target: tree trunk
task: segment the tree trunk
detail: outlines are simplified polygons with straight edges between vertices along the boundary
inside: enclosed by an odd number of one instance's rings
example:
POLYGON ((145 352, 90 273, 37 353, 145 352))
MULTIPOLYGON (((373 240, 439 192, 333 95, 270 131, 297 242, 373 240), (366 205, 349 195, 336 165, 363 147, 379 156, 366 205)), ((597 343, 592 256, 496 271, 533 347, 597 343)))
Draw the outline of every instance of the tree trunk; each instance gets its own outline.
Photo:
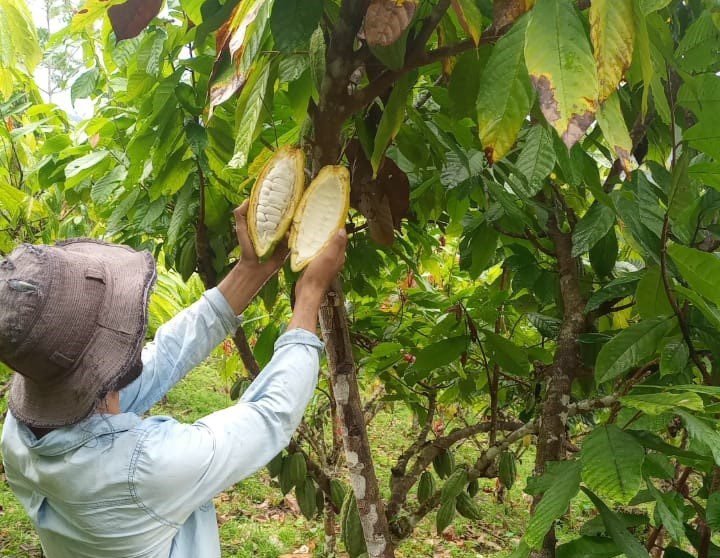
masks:
POLYGON ((370 558, 394 558, 394 553, 389 533, 389 528, 371 454, 357 378, 343 296, 339 285, 335 282, 322 305, 320 313, 320 324, 325 341, 332 386, 336 401, 338 419, 342 427, 342 434, 351 484, 356 497, 361 522, 370 558))
MULTIPOLYGON (((539 424, 535 475, 542 475, 548 462, 564 460, 565 454, 566 430, 570 400, 571 386, 574 373, 581 368, 581 358, 579 352, 579 336, 586 330, 586 321, 584 313, 585 302, 580 289, 578 261, 572 256, 572 235, 560 230, 556 219, 550 218, 548 235, 555 243, 557 255, 557 264, 564 307, 564 314, 553 365, 548 369, 546 376, 546 392, 539 424)), ((555 558, 556 541, 554 526, 548 533, 541 550, 533 553, 533 558, 555 558)), ((541 498, 536 498, 535 507, 541 498)))

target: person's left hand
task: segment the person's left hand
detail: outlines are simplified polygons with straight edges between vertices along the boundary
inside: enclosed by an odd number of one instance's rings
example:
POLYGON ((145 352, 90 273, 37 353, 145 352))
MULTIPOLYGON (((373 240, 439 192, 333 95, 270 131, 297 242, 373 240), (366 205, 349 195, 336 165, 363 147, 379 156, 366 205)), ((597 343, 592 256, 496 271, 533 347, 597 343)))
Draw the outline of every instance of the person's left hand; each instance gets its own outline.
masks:
POLYGON ((289 254, 289 249, 285 238, 277 245, 273 254, 270 258, 262 262, 259 261, 249 235, 247 217, 249 202, 245 201, 242 205, 234 210, 236 224, 235 228, 237 237, 242 253, 241 261, 237 264, 245 267, 256 278, 264 283, 279 271, 289 254))

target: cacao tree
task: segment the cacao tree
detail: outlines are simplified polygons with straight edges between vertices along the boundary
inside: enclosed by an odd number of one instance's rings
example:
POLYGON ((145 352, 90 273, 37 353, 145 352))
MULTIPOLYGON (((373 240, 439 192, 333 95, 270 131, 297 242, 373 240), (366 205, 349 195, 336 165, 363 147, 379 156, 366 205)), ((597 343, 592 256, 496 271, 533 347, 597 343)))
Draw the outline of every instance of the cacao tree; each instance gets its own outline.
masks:
MULTIPOLYGON (((286 145, 302 149, 311 179, 326 165, 343 165, 351 171, 349 264, 323 304, 320 320, 328 358, 317 399, 288 450, 268 465, 283 493, 295 492, 303 514, 323 514, 331 553, 338 527, 344 548, 352 556, 389 557, 432 515, 440 533, 460 515, 478 522, 480 498, 499 497, 504 489, 520 483, 533 501, 530 519, 513 556, 715 556, 713 534, 719 528, 720 8, 713 0, 171 0, 162 12, 160 3, 89 0, 52 41, 81 43, 84 69, 72 83, 73 99, 92 99, 96 112, 73 127, 57 107, 43 103, 29 76, 40 58, 24 4, 20 0, 0 0, 0 252, 17 242, 90 234, 152 250, 186 279, 196 273, 212 287, 239 256, 228 216, 244 200, 271 156, 286 145), (366 427, 384 405, 403 405, 416 417, 405 448, 397 448, 387 486, 380 483, 366 427), (555 527, 575 501, 589 501, 597 513, 559 543, 555 527), (517 460, 534 447, 534 476, 517 480, 517 460), (498 479, 494 497, 478 491, 478 479, 498 479)), ((296 275, 288 265, 250 313, 264 309, 265 319, 245 324, 234 337, 245 368, 233 390, 235 396, 268 359, 296 275)))

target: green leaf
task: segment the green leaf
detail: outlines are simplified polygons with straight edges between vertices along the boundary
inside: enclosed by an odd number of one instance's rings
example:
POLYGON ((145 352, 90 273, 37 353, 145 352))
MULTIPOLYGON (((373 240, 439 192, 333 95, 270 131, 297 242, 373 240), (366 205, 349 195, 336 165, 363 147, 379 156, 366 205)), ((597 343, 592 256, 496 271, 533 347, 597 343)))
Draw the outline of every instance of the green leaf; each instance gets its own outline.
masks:
POLYGON ((538 0, 532 13, 532 17, 528 26, 525 48, 525 57, 530 77, 539 97, 541 110, 550 124, 554 127, 569 149, 582 137, 595 118, 598 95, 598 75, 590 44, 576 8, 570 0, 538 0))
POLYGON ((478 96, 480 85, 480 77, 488 57, 489 50, 467 52, 458 58, 453 70, 448 86, 448 93, 451 104, 451 115, 459 119, 466 117, 473 117, 476 109, 476 100, 478 96))
POLYGON ((630 296, 636 291, 636 287, 640 279, 641 275, 636 272, 624 275, 612 281, 606 285, 600 290, 592 294, 586 306, 585 312, 591 312, 600 308, 603 303, 617 299, 621 299, 630 296))
POLYGON ((667 6, 673 0, 639 0, 639 4, 643 15, 648 15, 653 12, 661 9, 667 6))
POLYGON ((720 291, 717 287, 716 278, 720 276, 720 259, 716 255, 680 245, 675 244, 668 247, 668 252, 682 276, 695 291, 716 305, 720 304, 720 291))
POLYGON ((501 38, 495 46, 482 74, 477 102, 479 135, 490 163, 503 159, 513 146, 516 140, 531 106, 534 96, 524 60, 524 49, 527 17, 520 19, 505 36, 501 38))
POLYGON ((319 26, 312 35, 310 41, 309 51, 311 76, 312 76, 316 91, 319 95, 322 87, 322 83, 325 73, 325 63, 326 47, 324 35, 322 30, 319 26))
POLYGON ((104 171, 109 163, 108 158, 110 153, 106 150, 98 150, 76 159, 70 162, 65 168, 66 188, 72 188, 87 178, 97 173, 104 171))
POLYGON ((452 6, 455 11, 462 26, 465 31, 473 40, 475 45, 479 45, 484 24, 483 17, 478 3, 474 0, 452 0, 452 6))
POLYGON ((591 250, 589 255, 592 268, 599 277, 607 277, 611 275, 614 270, 619 254, 619 246, 614 226, 606 236, 599 240, 591 250))
POLYGON ((404 120, 407 101, 414 81, 414 76, 406 75, 395 84, 380 121, 375 139, 374 147, 371 161, 374 177, 376 176, 385 155, 386 150, 397 134, 404 120))
POLYGON ((695 411, 702 412, 704 409, 703 399, 695 393, 680 393, 662 392, 664 393, 642 394, 633 394, 622 397, 621 401, 626 405, 650 415, 656 416, 671 412, 680 407, 695 411))
POLYGON ((558 546, 556 553, 556 558, 613 558, 623 553, 612 539, 606 537, 592 536, 584 536, 579 538, 558 546))
POLYGON ((272 358, 274 350, 274 345, 280 333, 276 325, 270 322, 263 330, 258 337, 253 350, 254 354, 261 369, 265 367, 269 363, 272 358))
POLYGON ((74 106, 76 99, 83 99, 91 96, 96 87, 99 76, 99 71, 97 67, 94 67, 81 74, 73 83, 71 87, 71 104, 74 106))
POLYGON ((35 24, 27 3, 23 0, 0 0, 0 68, 13 69, 23 67, 30 76, 42 59, 42 52, 39 43, 35 24))
POLYGON ((660 343, 672 330, 675 326, 675 321, 663 317, 651 320, 645 320, 631 326, 618 334, 602 348, 598 356, 595 369, 596 382, 601 383, 611 380, 635 367, 647 363, 657 351, 660 343))
POLYGON ((524 176, 527 180, 527 185, 522 193, 528 198, 532 198, 542 187, 542 183, 551 174, 556 162, 556 156, 551 135, 544 126, 535 125, 528 134, 525 143, 516 163, 516 167, 524 176))
POLYGON ((462 354, 467 351, 469 339, 465 336, 460 336, 442 340, 427 346, 416 354, 416 360, 413 367, 416 371, 431 371, 448 365, 459 359, 462 354))
POLYGON ((590 208, 577 225, 573 234, 573 242, 572 255, 576 257, 587 252, 597 244, 614 226, 616 219, 615 213, 611 208, 596 202, 590 208))
POLYGON ((709 527, 714 531, 720 530, 720 493, 714 492, 708 498, 706 510, 706 520, 709 527))
POLYGON ((689 361, 689 350, 687 344, 681 339, 676 341, 672 341, 665 345, 661 353, 660 366, 660 373, 661 377, 678 374, 684 371, 689 361))
POLYGON ((594 0, 591 5, 589 13, 591 29, 591 38, 594 49, 594 53, 597 64, 597 72, 599 87, 599 101, 602 102, 614 93, 632 61, 636 30, 635 25, 634 0, 594 0))
POLYGON ((270 110, 265 108, 266 98, 273 74, 271 70, 273 66, 268 57, 262 57, 251 72, 251 76, 243 90, 236 109, 236 120, 238 124, 233 157, 228 164, 228 168, 235 169, 243 168, 247 165, 249 151, 260 130, 260 124, 263 111, 270 110))
POLYGON ((711 325, 720 330, 720 310, 706 302, 703 298, 694 291, 678 285, 673 288, 684 297, 692 302, 696 307, 708 321, 711 325))
POLYGON ((599 511, 608 533, 627 558, 649 558, 649 555, 645 549, 625 527, 620 519, 613 511, 608 508, 602 500, 591 491, 583 487, 582 489, 589 497, 599 511))
POLYGON ((679 409, 676 412, 682 419, 691 437, 699 443, 709 448, 717 465, 720 465, 720 435, 715 428, 704 421, 683 410, 679 409))
POLYGON ((319 23, 323 12, 323 0, 274 0, 270 20, 270 28, 275 42, 275 46, 281 53, 291 53, 295 50, 307 47, 309 40, 319 23))
POLYGON ((638 285, 636 296, 637 309, 641 317, 648 319, 663 316, 673 315, 673 311, 667 296, 664 285, 660 268, 657 266, 652 266, 647 269, 645 274, 638 285))
POLYGON ((492 360, 500 366, 505 371, 513 374, 524 375, 528 373, 529 369, 529 362, 527 352, 516 344, 502 336, 489 331, 483 331, 484 340, 492 360))
POLYGON ((597 120, 603 132, 604 137, 616 156, 620 161, 626 173, 631 174, 637 167, 637 162, 632 154, 633 148, 633 143, 621 110, 619 96, 615 91, 601 106, 597 114, 597 120))
POLYGON ((636 495, 640 488, 642 480, 642 466, 645 454, 643 447, 630 435, 613 425, 597 427, 584 441, 580 455, 582 464, 582 478, 584 483, 593 490, 623 504, 627 504, 636 495))
POLYGON ((548 485, 529 522, 523 541, 530 547, 539 550, 546 535, 556 520, 565 514, 572 500, 578 492, 580 485, 580 463, 576 461, 566 461, 562 462, 549 464, 546 474, 549 480, 548 485))
POLYGON ((91 191, 91 197, 94 203, 99 204, 103 204, 107 202, 117 187, 122 184, 127 176, 127 169, 122 165, 118 165, 102 178, 93 184, 91 191))
POLYGON ((664 499, 664 495, 648 480, 647 487, 651 494, 655 498, 656 504, 656 510, 663 524, 674 541, 679 542, 684 538, 684 526, 682 516, 678 517, 668 506, 664 499))

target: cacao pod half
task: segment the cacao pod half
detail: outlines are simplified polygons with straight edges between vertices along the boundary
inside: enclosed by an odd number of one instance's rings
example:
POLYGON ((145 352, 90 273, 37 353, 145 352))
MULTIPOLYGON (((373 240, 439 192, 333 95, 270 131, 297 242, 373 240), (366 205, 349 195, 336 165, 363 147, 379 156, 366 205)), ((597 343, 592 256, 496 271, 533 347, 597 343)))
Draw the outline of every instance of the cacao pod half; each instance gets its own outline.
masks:
POLYGON ((286 147, 278 150, 266 165, 256 181, 251 193, 248 217, 249 233, 257 255, 261 259, 271 255, 275 247, 284 237, 290 227, 305 186, 305 156, 303 150, 286 147))
POLYGON ((289 244, 291 252, 291 266, 294 271, 298 272, 305 268, 328 244, 339 229, 344 225, 350 204, 350 179, 349 172, 344 166, 327 166, 322 169, 306 191, 295 213, 293 220, 289 244))

